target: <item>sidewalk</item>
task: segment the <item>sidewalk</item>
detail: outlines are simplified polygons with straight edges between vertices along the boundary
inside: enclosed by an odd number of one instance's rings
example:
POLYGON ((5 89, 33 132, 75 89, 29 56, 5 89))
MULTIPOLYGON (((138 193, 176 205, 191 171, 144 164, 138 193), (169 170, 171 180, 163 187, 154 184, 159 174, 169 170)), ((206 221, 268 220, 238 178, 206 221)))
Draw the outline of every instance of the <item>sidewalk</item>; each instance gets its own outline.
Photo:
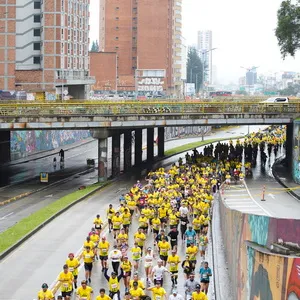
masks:
POLYGON ((291 172, 286 166, 285 162, 285 158, 282 157, 277 160, 273 165, 272 170, 273 175, 279 184, 288 189, 287 192, 298 200, 300 201, 300 185, 294 182, 291 172))

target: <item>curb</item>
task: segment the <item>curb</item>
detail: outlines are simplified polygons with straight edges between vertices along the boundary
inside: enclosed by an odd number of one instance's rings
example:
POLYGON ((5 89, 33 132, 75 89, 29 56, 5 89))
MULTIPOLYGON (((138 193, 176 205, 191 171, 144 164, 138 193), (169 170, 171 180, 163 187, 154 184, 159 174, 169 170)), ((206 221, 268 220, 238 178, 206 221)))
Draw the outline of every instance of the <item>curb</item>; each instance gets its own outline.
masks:
POLYGON ((101 186, 92 191, 73 202, 61 210, 56 213, 48 219, 34 229, 9 248, 0 254, 0 261, 12 252, 36 233, 53 220, 63 213, 76 204, 84 200, 92 195, 105 187, 109 186, 113 181, 113 180, 105 183, 101 186))
POLYGON ((286 192, 295 198, 296 198, 297 201, 300 201, 300 196, 297 194, 292 190, 291 191, 291 187, 287 186, 280 178, 278 174, 275 169, 276 165, 280 164, 283 160, 286 157, 284 156, 277 158, 276 160, 272 167, 272 173, 276 181, 285 188, 288 190, 286 192))

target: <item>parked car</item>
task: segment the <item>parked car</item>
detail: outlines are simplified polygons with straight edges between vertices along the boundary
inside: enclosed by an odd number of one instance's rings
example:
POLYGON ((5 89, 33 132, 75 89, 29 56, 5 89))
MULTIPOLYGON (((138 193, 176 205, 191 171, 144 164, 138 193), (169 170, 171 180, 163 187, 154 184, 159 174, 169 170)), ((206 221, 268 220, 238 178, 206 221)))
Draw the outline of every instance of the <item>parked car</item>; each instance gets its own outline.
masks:
POLYGON ((268 98, 267 100, 262 101, 262 103, 275 104, 282 104, 280 103, 287 104, 289 102, 289 98, 287 97, 270 97, 272 98, 268 98))

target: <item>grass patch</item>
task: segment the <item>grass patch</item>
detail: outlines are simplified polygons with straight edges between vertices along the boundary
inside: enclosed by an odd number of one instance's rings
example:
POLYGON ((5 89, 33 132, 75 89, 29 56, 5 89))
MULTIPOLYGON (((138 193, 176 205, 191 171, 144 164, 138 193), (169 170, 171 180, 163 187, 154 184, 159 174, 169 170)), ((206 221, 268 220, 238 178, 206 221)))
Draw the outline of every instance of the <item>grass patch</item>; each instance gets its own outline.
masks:
POLYGON ((182 153, 191 149, 196 148, 213 143, 226 140, 233 139, 243 138, 245 136, 234 136, 236 137, 231 137, 215 139, 209 139, 207 140, 194 142, 182 145, 165 151, 165 156, 168 156, 182 153))
POLYGON ((0 253, 6 250, 17 242, 33 230, 55 214, 77 200, 100 187, 104 183, 97 183, 92 185, 88 186, 84 189, 76 191, 63 197, 39 210, 35 212, 29 216, 21 220, 16 224, 0 234, 0 253))

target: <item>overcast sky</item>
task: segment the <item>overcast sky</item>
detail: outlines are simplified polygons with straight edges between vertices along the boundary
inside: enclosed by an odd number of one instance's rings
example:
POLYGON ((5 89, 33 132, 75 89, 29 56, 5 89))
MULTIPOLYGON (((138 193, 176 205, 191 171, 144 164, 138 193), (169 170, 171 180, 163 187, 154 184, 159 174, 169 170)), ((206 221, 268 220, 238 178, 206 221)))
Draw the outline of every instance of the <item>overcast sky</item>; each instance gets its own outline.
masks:
MULTIPOLYGON (((297 54, 295 59, 288 57, 283 61, 277 44, 277 40, 274 33, 277 21, 277 11, 280 6, 281 0, 209 0, 205 1, 197 0, 183 0, 183 34, 187 41, 188 45, 197 44, 197 30, 212 30, 213 34, 213 47, 218 48, 214 51, 213 58, 213 63, 217 68, 217 76, 219 81, 223 83, 236 82, 239 77, 244 75, 245 71, 239 67, 243 66, 246 67, 259 66, 258 73, 268 73, 286 71, 300 71, 300 53, 297 54)), ((99 0, 91 0, 91 40, 98 39, 98 18, 99 0)))

